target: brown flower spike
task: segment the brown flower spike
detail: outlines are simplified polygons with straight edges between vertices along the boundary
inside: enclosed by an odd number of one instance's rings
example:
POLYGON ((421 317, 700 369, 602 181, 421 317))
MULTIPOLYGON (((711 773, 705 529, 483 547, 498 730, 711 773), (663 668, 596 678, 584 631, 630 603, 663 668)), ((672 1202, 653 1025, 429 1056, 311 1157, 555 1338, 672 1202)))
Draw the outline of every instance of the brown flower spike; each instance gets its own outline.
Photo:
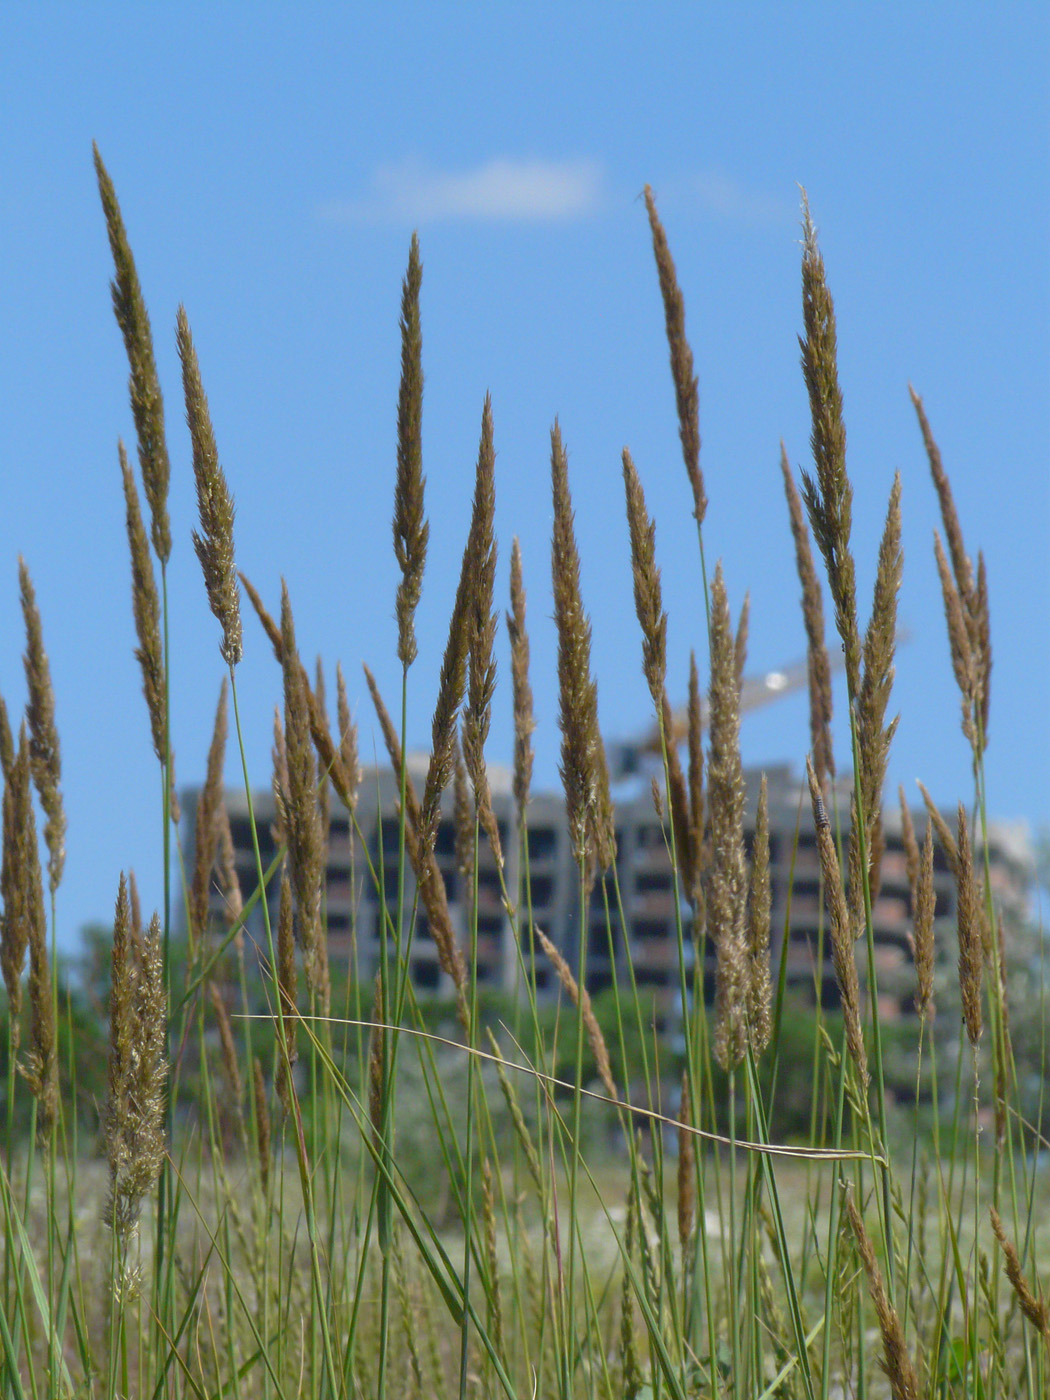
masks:
POLYGON ((224 629, 219 651, 229 666, 234 667, 244 654, 233 543, 234 505, 218 456, 210 415, 185 309, 180 305, 177 315, 177 344, 182 367, 187 423, 190 431, 201 530, 193 532, 193 543, 203 571, 210 607, 224 629))
POLYGON ((554 519, 552 542, 552 568, 555 618, 558 634, 559 719, 562 736, 560 771, 565 792, 567 821, 575 859, 589 883, 598 869, 609 869, 615 858, 615 840, 607 763, 598 722, 597 685, 590 673, 591 630, 581 599, 579 556, 574 533, 574 518, 569 490, 567 461, 557 420, 551 430, 551 460, 554 519))
POLYGON ((124 341, 130 367, 129 388, 137 436, 139 458, 145 492, 152 513, 152 542, 163 567, 170 556, 172 543, 167 506, 170 470, 165 434, 163 400, 156 368, 150 323, 113 184, 102 162, 98 148, 93 146, 94 162, 115 270, 111 290, 114 313, 124 341))
POLYGON ((736 678, 735 647, 724 579, 720 562, 712 585, 710 723, 708 785, 713 861, 707 900, 708 929, 717 950, 714 1054, 725 1070, 740 1063, 747 1049, 747 999, 751 980, 750 961, 745 922, 747 879, 743 837, 744 789, 739 743, 739 691, 736 678))
POLYGON ((416 655, 414 616, 421 592, 429 530, 424 514, 425 479, 422 472, 421 426, 423 385, 419 301, 422 273, 417 236, 412 234, 408 267, 402 289, 401 327, 401 378, 398 406, 397 443, 397 471, 393 528, 395 555, 403 577, 397 593, 396 611, 399 631, 398 654, 404 668, 410 666, 416 655))

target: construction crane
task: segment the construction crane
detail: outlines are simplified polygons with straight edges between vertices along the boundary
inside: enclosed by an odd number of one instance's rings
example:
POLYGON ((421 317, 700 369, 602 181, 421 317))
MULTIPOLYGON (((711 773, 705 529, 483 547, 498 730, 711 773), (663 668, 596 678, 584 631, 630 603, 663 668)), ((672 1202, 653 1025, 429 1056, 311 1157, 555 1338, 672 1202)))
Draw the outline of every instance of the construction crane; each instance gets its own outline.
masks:
MULTIPOLYGON (((758 709, 808 687, 808 661, 801 659, 786 666, 760 675, 744 676, 741 685, 740 714, 758 709)), ((607 757, 611 782, 617 782, 635 776, 660 756, 662 748, 660 728, 655 723, 637 740, 615 741, 608 746, 607 757)), ((677 747, 686 741, 688 732, 688 709, 681 707, 672 712, 672 730, 668 741, 677 747)), ((845 661, 840 648, 828 651, 831 674, 844 670, 845 661)), ((911 641, 911 633, 903 626, 897 629, 896 646, 901 647, 911 641)), ((701 726, 706 729, 708 721, 708 700, 706 695, 701 695, 701 726)))
MULTIPOLYGON (((808 662, 804 658, 781 669, 772 670, 760 675, 744 676, 741 685, 740 714, 758 709, 795 692, 805 689, 808 683, 808 662)), ((617 782, 636 775, 662 752, 662 740, 659 726, 655 723, 637 740, 612 742, 607 750, 611 782, 617 782)), ((688 709, 681 707, 672 712, 672 733, 667 737, 676 747, 686 741, 688 730, 688 709)), ((844 668, 844 661, 840 651, 828 656, 833 673, 844 668)), ((708 699, 704 694, 701 698, 701 726, 706 728, 708 721, 708 699)))

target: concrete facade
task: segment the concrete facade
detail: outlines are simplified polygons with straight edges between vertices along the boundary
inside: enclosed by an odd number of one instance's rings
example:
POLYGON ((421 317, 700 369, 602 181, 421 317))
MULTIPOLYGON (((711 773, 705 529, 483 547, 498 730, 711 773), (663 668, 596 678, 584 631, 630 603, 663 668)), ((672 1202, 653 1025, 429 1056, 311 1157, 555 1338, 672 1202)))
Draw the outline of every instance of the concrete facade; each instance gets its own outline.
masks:
MULTIPOLYGON (((649 788, 637 783, 616 793, 617 874, 596 882, 588 897, 587 985, 593 993, 633 975, 638 986, 662 989, 670 1005, 680 1000, 679 930, 683 930, 683 966, 692 971, 691 910, 677 894, 663 826, 656 814, 649 788)), ((360 978, 371 980, 380 956, 382 889, 392 915, 396 909, 398 870, 397 789, 389 769, 370 769, 363 776, 354 833, 339 801, 332 799, 326 893, 329 957, 334 969, 355 957, 360 978)), ((837 998, 821 898, 814 824, 803 780, 786 766, 768 769, 773 963, 777 968, 785 936, 788 980, 832 1004, 837 998)), ((519 912, 513 921, 504 910, 498 869, 487 841, 482 840, 478 872, 477 976, 480 986, 512 991, 519 982, 518 938, 523 966, 531 966, 524 858, 507 771, 493 768, 490 778, 505 856, 504 882, 519 912)), ((561 794, 540 791, 530 801, 527 821, 528 885, 533 923, 549 936, 575 971, 579 958, 579 878, 572 858, 561 794)), ((886 845, 880 890, 872 914, 885 1014, 909 1011, 912 985, 909 939, 912 914, 898 809, 895 802, 885 810, 886 845)), ((1024 916, 1031 879, 1031 854, 1022 829, 993 825, 989 831, 989 862, 996 901, 1009 914, 1024 916)), ((465 952, 469 947, 469 891, 456 864, 451 795, 445 795, 436 846, 453 922, 465 952)), ((450 993, 424 913, 418 910, 409 952, 413 980, 419 993, 450 993)), ((245 793, 231 790, 226 795, 242 893, 246 900, 257 885, 245 793)), ((274 858, 272 794, 267 790, 252 795, 264 870, 274 858)), ((955 885, 942 851, 936 847, 934 873, 937 918, 951 919, 955 909, 955 885)), ((752 841, 761 773, 748 770, 745 841, 752 841)), ((184 794, 186 860, 191 869, 196 791, 184 794)), ((552 993, 557 981, 542 954, 536 955, 535 977, 538 994, 552 993)), ((248 932, 265 948, 261 906, 247 920, 248 932)), ((836 791, 844 835, 848 831, 849 783, 836 791)), ((704 971, 705 997, 713 990, 714 952, 709 948, 704 971)), ((425 776, 425 759, 410 759, 410 771, 420 792, 425 776)), ((412 910, 415 883, 407 860, 404 909, 412 910)), ((217 927, 222 925, 223 898, 215 887, 211 909, 217 927)), ((920 840, 925 827, 925 811, 912 814, 920 840)), ((269 890, 271 914, 276 918, 278 879, 269 890)), ((836 800, 827 804, 834 825, 836 800)))

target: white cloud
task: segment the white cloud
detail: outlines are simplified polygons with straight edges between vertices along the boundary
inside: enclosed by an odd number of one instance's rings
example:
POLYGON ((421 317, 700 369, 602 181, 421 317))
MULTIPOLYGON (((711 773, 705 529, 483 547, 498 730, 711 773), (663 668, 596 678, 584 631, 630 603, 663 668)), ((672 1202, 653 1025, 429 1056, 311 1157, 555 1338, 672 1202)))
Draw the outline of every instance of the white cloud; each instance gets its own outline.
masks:
POLYGON ((603 203, 603 170, 598 162, 590 160, 562 161, 520 160, 500 157, 463 172, 436 171, 414 160, 380 167, 373 174, 370 193, 361 199, 329 202, 319 211, 326 217, 354 223, 395 222, 421 223, 450 220, 525 222, 566 222, 594 214, 603 203))
POLYGON ((742 182, 720 170, 714 169, 700 173, 691 180, 693 193, 707 212, 723 220, 759 226, 775 224, 782 225, 793 216, 797 218, 797 208, 790 201, 747 186, 742 182))

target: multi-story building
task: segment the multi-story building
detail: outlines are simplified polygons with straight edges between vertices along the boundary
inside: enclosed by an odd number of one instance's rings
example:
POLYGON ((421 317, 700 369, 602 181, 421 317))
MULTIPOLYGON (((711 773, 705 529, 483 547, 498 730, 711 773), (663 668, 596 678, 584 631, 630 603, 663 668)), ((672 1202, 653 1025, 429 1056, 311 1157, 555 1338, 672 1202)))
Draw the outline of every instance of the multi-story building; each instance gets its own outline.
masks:
MULTIPOLYGON (((518 983, 520 967, 533 968, 539 994, 553 989, 552 969, 530 943, 529 918, 561 949, 573 970, 579 966, 580 891, 560 793, 537 793, 527 814, 527 844, 520 841, 508 772, 493 767, 489 780, 506 860, 502 875, 484 838, 478 859, 477 974, 479 985, 511 991, 518 983), (504 893, 518 914, 508 914, 504 893)), ((586 981, 592 993, 631 976, 639 987, 664 989, 670 1004, 677 999, 683 965, 691 973, 694 955, 690 907, 680 896, 670 861, 665 824, 654 810, 651 792, 638 783, 621 785, 616 805, 617 867, 587 893, 586 981)), ((364 773, 354 828, 337 800, 332 802, 327 866, 326 905, 329 958, 332 965, 354 963, 358 977, 370 980, 380 959, 383 907, 396 914, 399 876, 396 779, 388 768, 364 773)), ((788 980, 828 1002, 837 999, 822 899, 814 823, 804 782, 785 766, 767 769, 774 966, 785 953, 788 980)), ((905 866, 899 810, 886 806, 881 886, 872 912, 884 1014, 899 1014, 910 1006, 911 894, 905 866)), ((1033 860, 1023 827, 990 826, 987 853, 995 898, 1008 914, 1025 914, 1033 860)), ((402 937, 418 992, 449 993, 423 909, 414 909, 415 882, 407 859, 402 907, 408 912, 402 937)), ((435 854, 444 879, 453 926, 465 950, 468 946, 470 893, 456 860, 451 794, 445 794, 435 854)), ((258 883, 245 793, 228 790, 226 798, 242 892, 246 900, 258 883)), ((264 870, 274 858, 272 794, 253 793, 253 807, 264 870)), ((951 918, 955 908, 955 884, 941 848, 935 848, 936 917, 951 918)), ((752 841, 761 773, 748 770, 744 842, 752 841)), ((849 783, 828 804, 833 824, 837 806, 844 832, 848 829, 849 783)), ((196 793, 185 794, 187 853, 192 852, 196 793)), ((265 948, 261 907, 257 905, 246 920, 249 933, 265 948)), ((705 995, 713 989, 714 950, 708 948, 704 967, 705 995)), ((421 789, 427 767, 425 759, 410 759, 410 774, 421 789)), ((223 899, 216 888, 212 912, 221 924, 223 899)), ((278 880, 268 890, 271 913, 276 916, 278 880)), ((926 814, 914 812, 915 830, 924 831, 926 814)))

